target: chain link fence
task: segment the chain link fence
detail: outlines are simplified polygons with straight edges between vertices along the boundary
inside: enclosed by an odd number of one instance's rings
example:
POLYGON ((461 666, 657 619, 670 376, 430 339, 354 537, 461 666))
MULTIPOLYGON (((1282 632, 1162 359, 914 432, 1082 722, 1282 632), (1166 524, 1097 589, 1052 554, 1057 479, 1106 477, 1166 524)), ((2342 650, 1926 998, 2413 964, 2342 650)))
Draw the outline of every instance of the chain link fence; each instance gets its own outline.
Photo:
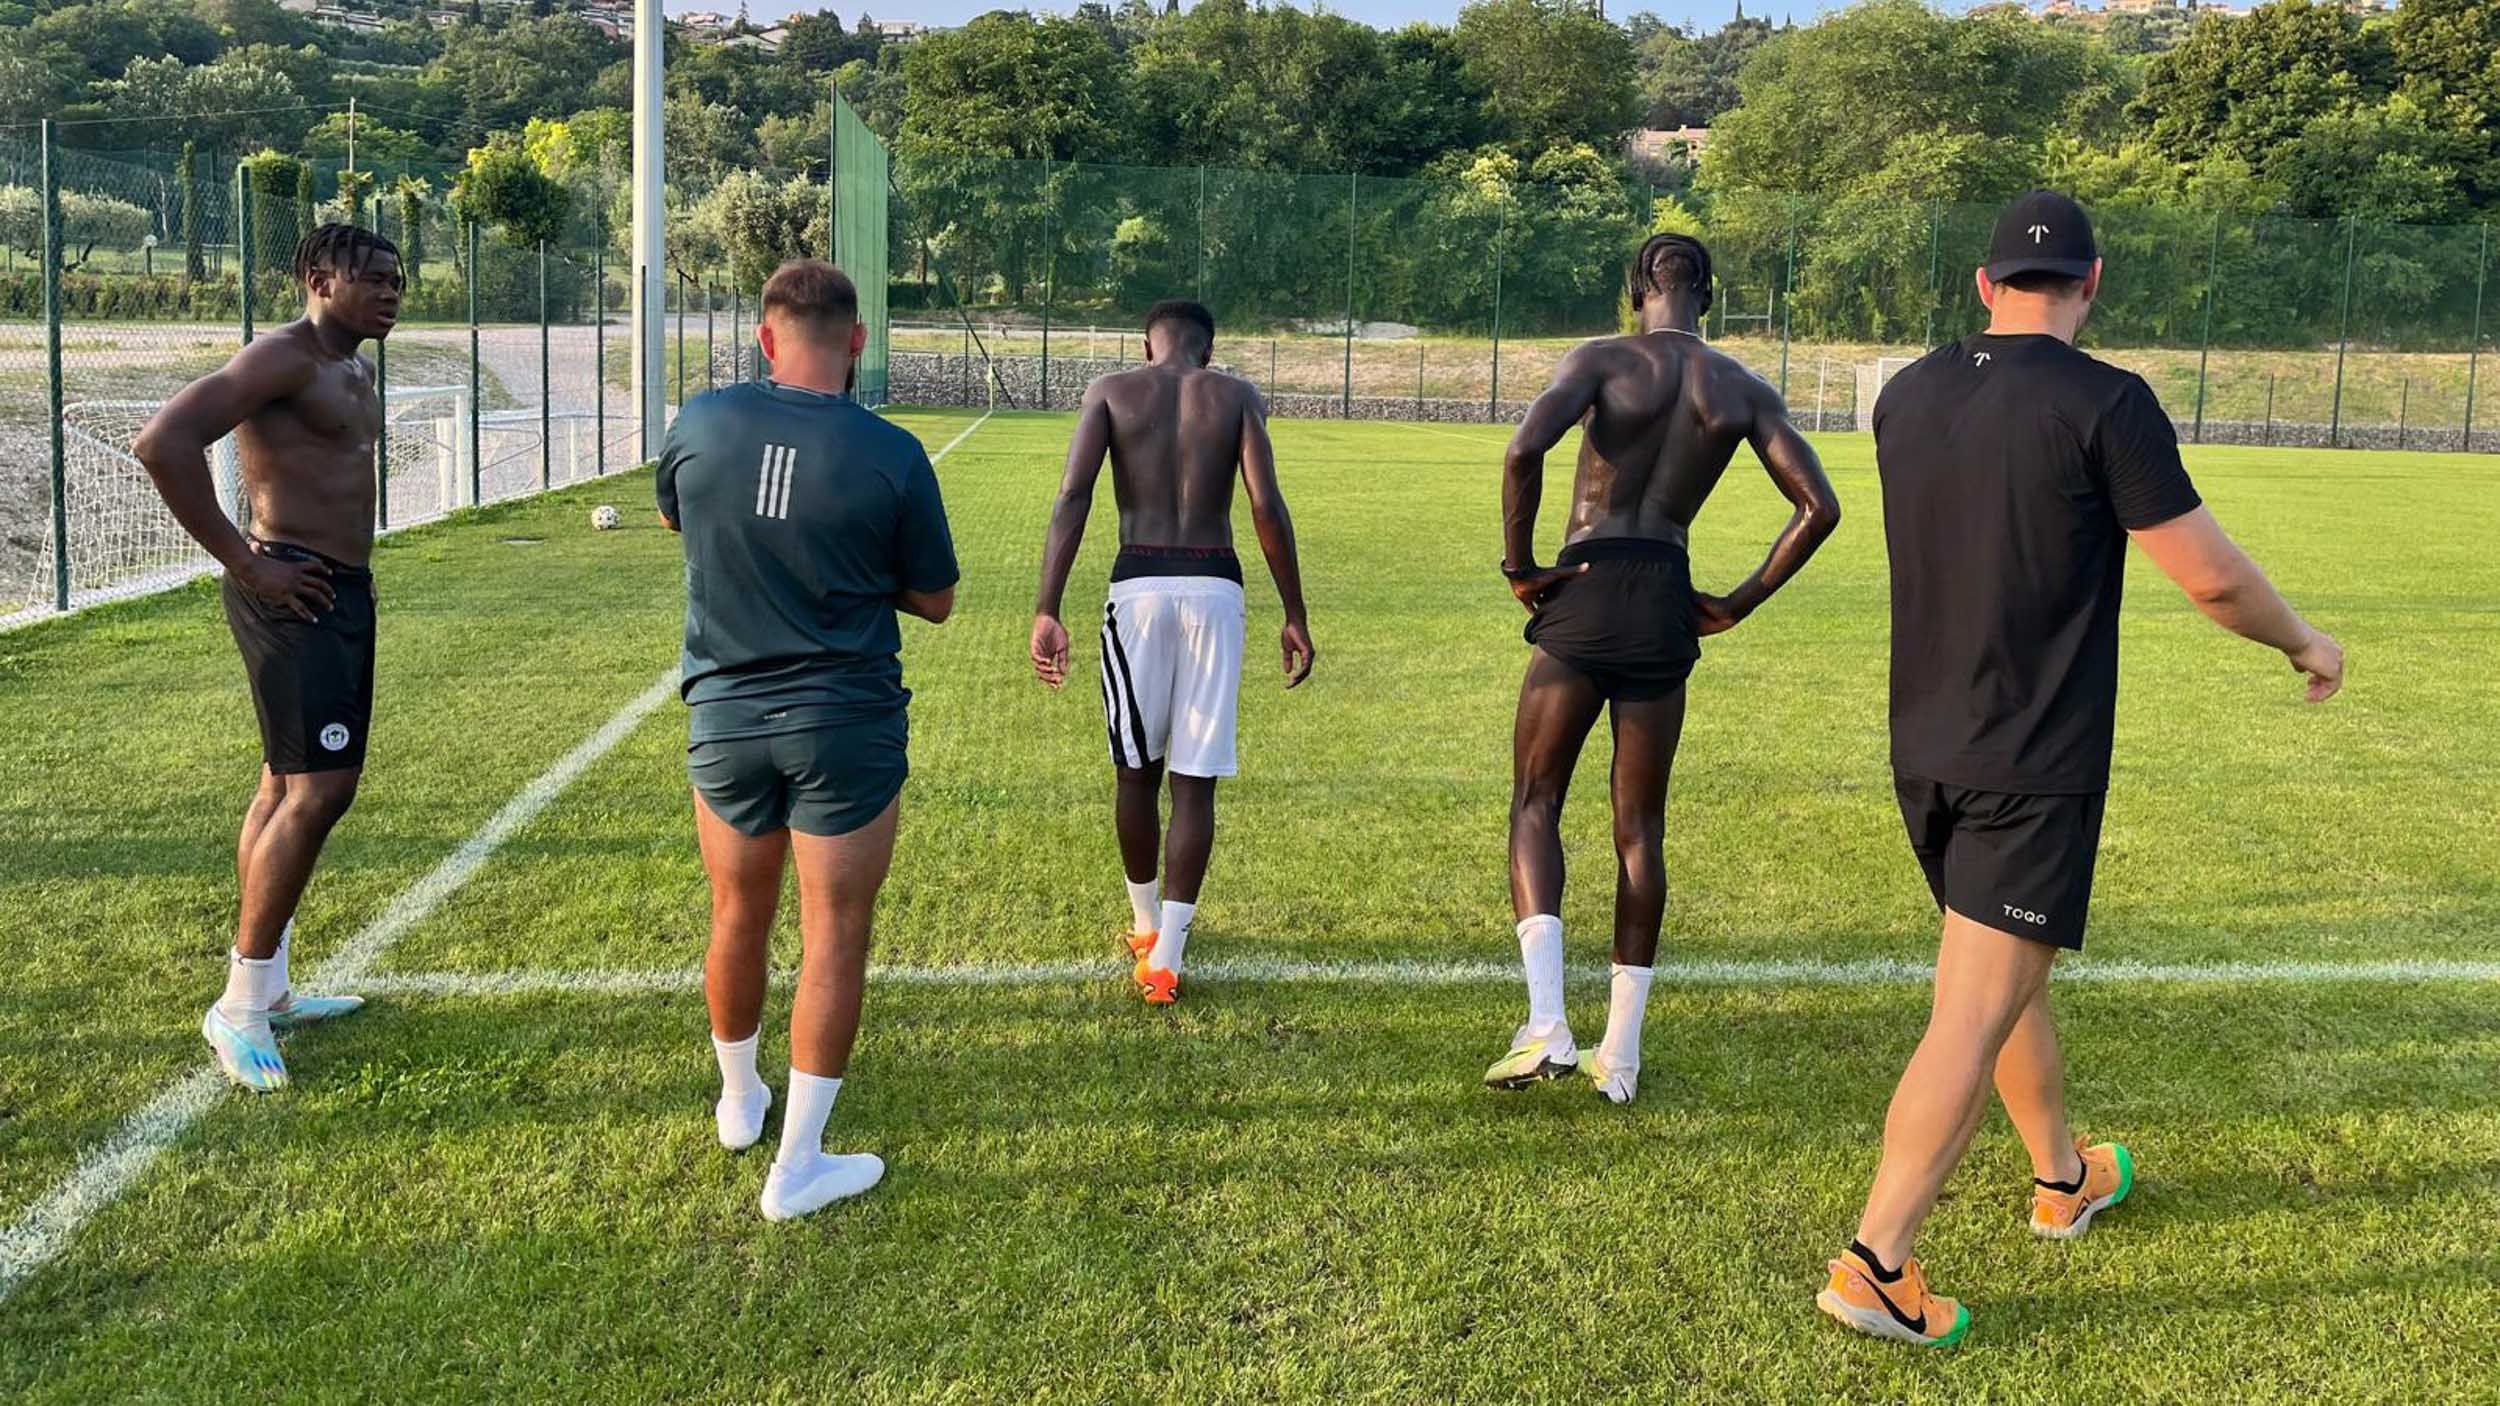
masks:
MULTIPOLYGON (((626 281, 598 239, 581 248, 518 247, 460 221, 446 202, 447 174, 354 172, 267 153, 233 164, 189 150, 91 152, 64 146, 49 124, 0 132, 0 628, 182 582, 214 566, 170 517, 131 450, 141 427, 174 393, 303 310, 290 265, 301 235, 325 220, 354 220, 399 245, 408 284, 393 335, 368 347, 382 395, 386 429, 376 448, 376 527, 385 532, 634 466, 645 457, 630 404, 626 281)), ((239 525, 249 521, 232 437, 210 452, 219 493, 239 525)))
MULTIPOLYGON (((1821 430, 1861 429, 1884 377, 1925 350, 1986 326, 1972 277, 1990 238, 1995 206, 1895 204, 1878 209, 1804 197, 1721 196, 1704 224, 1608 171, 1518 170, 1487 160, 1448 180, 961 159, 902 162, 895 170, 893 393, 899 400, 978 404, 988 372, 1019 406, 1069 408, 1093 374, 1141 359, 1137 320, 1158 298, 1192 296, 1218 315, 1218 363, 1259 383, 1280 414, 1383 419, 1513 421, 1577 340, 1631 329, 1622 273, 1641 238, 1664 223, 1692 229, 1713 248, 1717 286, 1705 333, 1781 388, 1801 424, 1821 430)), ((2108 267, 2085 347, 2147 378, 2193 442, 2480 450, 2500 448, 2486 291, 2498 257, 2489 226, 2430 227, 2117 206, 2093 211, 2108 267)))
MULTIPOLYGON (((1486 159, 1440 180, 953 158, 898 162, 837 96, 822 166, 770 174, 782 204, 722 205, 723 176, 673 182, 661 366, 666 403, 767 372, 752 337, 763 278, 783 257, 829 252, 856 276, 871 334, 856 388, 863 401, 1068 409, 1092 377, 1142 360, 1138 321, 1155 300, 1190 295, 1218 315, 1217 362, 1261 385, 1277 414, 1315 418, 1513 421, 1576 341, 1630 327, 1622 268, 1646 232, 1695 218, 1598 162, 1584 170, 1486 159)), ((389 427, 377 449, 377 525, 385 531, 638 464, 617 182, 605 179, 581 201, 561 246, 518 245, 460 220, 450 172, 195 151, 170 120, 153 131, 119 123, 112 152, 65 146, 53 124, 0 129, 0 627, 190 578, 210 565, 163 511, 129 446, 157 405, 301 308, 288 265, 301 232, 330 218, 366 223, 399 244, 409 281, 398 328, 372 351, 389 427)), ((2489 226, 2428 227, 2148 208, 2094 210, 2109 272, 2084 344, 2147 377, 2191 442, 2450 450, 2500 448, 2486 293, 2500 255, 2489 226)), ((1971 275, 1989 239, 1994 209, 1750 195, 1715 199, 1701 228, 1717 265, 1707 336, 1781 387, 1801 425, 1821 432, 1861 428, 1886 377, 1926 349, 1985 326, 1971 275)), ((245 510, 230 442, 212 460, 239 522, 245 510)))

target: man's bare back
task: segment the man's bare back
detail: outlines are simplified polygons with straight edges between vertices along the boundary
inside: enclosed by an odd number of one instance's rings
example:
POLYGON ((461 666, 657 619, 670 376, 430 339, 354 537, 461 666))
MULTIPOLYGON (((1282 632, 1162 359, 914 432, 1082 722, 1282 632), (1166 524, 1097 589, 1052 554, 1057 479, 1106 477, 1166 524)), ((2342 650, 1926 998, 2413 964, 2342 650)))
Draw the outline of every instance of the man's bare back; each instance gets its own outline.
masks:
POLYGON ((1306 678, 1313 662, 1291 520, 1279 489, 1263 399, 1246 380, 1210 369, 1212 320, 1202 329, 1184 318, 1149 320, 1147 365, 1095 379, 1084 395, 1044 548, 1030 656, 1038 676, 1055 688, 1065 684, 1068 638, 1059 615, 1104 459, 1111 461, 1122 549, 1164 549, 1232 556, 1231 512, 1235 473, 1245 492, 1260 546, 1275 580, 1286 619, 1281 644, 1289 687, 1306 678))
POLYGON ((1047 532, 1029 654, 1037 678, 1057 690, 1069 677, 1070 639, 1059 614, 1103 461, 1112 462, 1121 544, 1103 614, 1101 672, 1106 731, 1116 778, 1114 816, 1133 923, 1125 938, 1144 1001, 1166 1006, 1179 999, 1181 964, 1215 838, 1215 786, 1237 768, 1235 734, 1247 615, 1242 573, 1232 546, 1230 515, 1236 470, 1284 611, 1279 650, 1288 689, 1302 684, 1314 664, 1292 527, 1277 481, 1262 400, 1249 383, 1209 369, 1216 323, 1204 306, 1178 300, 1158 304, 1146 317, 1147 366, 1098 378, 1086 391, 1047 532), (1171 823, 1163 824, 1160 795, 1169 784, 1171 823))
POLYGON ((1239 378, 1206 368, 1181 365, 1151 365, 1098 378, 1087 394, 1089 419, 1096 409, 1106 422, 1122 546, 1229 547, 1232 542, 1230 516, 1236 471, 1245 463, 1253 436, 1266 457, 1263 407, 1256 389, 1239 378))
POLYGON ((1603 339, 1584 349, 1599 379, 1599 391, 1586 417, 1566 542, 1599 537, 1642 537, 1680 541, 1736 450, 1764 415, 1763 393, 1769 389, 1751 369, 1691 338, 1669 332, 1603 339))
MULTIPOLYGON (((1749 369, 1683 330, 1660 328, 1642 334, 1593 340, 1567 354, 1512 441, 1505 464, 1505 561, 1511 569, 1531 564, 1544 454, 1576 423, 1584 430, 1565 538, 1566 545, 1607 538, 1646 539, 1686 545, 1688 530, 1740 445, 1750 445, 1797 512, 1761 569, 1726 597, 1697 594, 1703 635, 1731 627, 1787 579, 1837 523, 1838 505, 1813 450, 1789 421, 1778 391, 1749 369)), ((1565 573, 1512 571, 1514 589, 1528 606, 1565 573)))

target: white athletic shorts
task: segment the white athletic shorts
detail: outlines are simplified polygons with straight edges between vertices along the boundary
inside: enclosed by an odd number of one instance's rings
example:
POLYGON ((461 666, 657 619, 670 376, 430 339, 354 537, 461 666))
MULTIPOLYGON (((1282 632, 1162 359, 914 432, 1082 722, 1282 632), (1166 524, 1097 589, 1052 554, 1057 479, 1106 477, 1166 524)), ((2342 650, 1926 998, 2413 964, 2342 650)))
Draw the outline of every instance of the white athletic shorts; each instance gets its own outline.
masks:
POLYGON ((1213 576, 1143 576, 1112 584, 1102 632, 1102 682, 1111 755, 1115 766, 1142 767, 1159 760, 1172 772, 1197 777, 1231 777, 1237 773, 1236 716, 1244 653, 1246 602, 1240 583, 1213 576))

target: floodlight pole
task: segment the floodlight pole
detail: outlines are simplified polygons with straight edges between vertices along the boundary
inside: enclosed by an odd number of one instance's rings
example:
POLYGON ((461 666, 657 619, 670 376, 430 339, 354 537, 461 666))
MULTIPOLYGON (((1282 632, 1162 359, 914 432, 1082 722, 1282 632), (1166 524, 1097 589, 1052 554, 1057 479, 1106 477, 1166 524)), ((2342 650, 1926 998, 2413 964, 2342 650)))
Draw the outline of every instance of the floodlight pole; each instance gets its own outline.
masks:
POLYGON ((641 458, 656 458, 665 428, 665 398, 662 390, 663 360, 664 254, 662 232, 665 163, 662 90, 665 23, 660 0, 635 0, 632 131, 631 338, 641 458))

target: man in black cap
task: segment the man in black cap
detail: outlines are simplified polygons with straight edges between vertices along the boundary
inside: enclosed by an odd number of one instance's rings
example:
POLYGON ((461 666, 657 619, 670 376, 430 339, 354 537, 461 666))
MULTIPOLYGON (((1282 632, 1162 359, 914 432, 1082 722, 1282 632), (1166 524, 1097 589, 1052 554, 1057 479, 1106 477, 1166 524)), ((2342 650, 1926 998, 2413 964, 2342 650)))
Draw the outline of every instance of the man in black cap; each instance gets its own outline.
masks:
POLYGON ((1929 1293, 1911 1245, 1984 1113, 1991 1079, 2034 1164, 2033 1232, 2070 1240, 2132 1188, 2133 1157, 2117 1143, 2078 1144, 2067 1123, 2061 1056, 2045 998, 2053 958, 2081 946, 2111 757, 2124 552, 2130 537, 2217 623, 2282 652, 2317 703, 2337 692, 2344 672, 2341 647, 2303 621, 2206 511, 2181 464, 2172 423, 2142 379, 2073 348, 2097 293, 2102 270, 2086 212, 2067 196, 2034 191, 2002 214, 1977 283, 1991 326, 1906 367, 1883 391, 1873 414, 1892 581, 1891 752, 1908 839, 1944 917, 1930 1022, 1889 1106, 1881 1164, 1853 1245, 1836 1261, 1817 1305, 1840 1321, 1871 1334, 1936 1347, 1960 1340, 1968 1310, 1929 1293))

